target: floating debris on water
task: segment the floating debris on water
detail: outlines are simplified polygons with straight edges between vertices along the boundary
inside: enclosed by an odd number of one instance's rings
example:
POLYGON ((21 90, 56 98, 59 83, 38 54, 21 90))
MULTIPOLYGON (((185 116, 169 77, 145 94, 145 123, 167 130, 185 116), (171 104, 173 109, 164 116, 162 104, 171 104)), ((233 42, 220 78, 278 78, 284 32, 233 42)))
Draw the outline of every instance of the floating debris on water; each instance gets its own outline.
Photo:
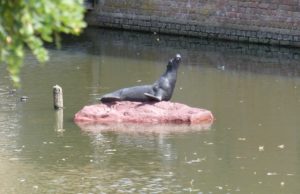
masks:
POLYGON ((114 152, 118 150, 115 149, 108 149, 103 152, 114 152))
POLYGON ((268 171, 267 176, 274 176, 279 174, 275 172, 274 172, 269 172, 268 171))
POLYGON ((20 99, 21 102, 25 102, 30 98, 27 96, 21 96, 20 99))
POLYGON ((204 144, 209 145, 213 145, 215 143, 211 142, 208 142, 204 141, 204 144))
POLYGON ((234 158, 239 159, 247 159, 247 157, 245 156, 237 156, 234 158))
POLYGON ((193 178, 190 182, 190 185, 193 186, 194 180, 193 178))
POLYGON ((264 146, 259 146, 258 149, 260 151, 264 151, 264 146))
POLYGON ((115 149, 108 149, 104 151, 104 153, 109 154, 114 154, 114 152, 118 151, 115 149))
POLYGON ((295 174, 289 173, 285 175, 289 176, 295 176, 295 174))
POLYGON ((225 65, 219 65, 218 64, 217 69, 224 71, 225 69, 225 65))
POLYGON ((187 164, 198 163, 206 160, 206 157, 202 158, 198 158, 194 160, 191 160, 186 162, 187 164))
POLYGON ((27 180, 24 178, 20 178, 19 181, 21 182, 25 182, 27 180))
POLYGON ((19 158, 10 158, 9 161, 19 161, 21 159, 19 158))
POLYGON ((184 188, 183 191, 186 191, 192 193, 193 192, 197 192, 201 194, 203 192, 198 192, 201 190, 197 189, 189 188, 184 188))
POLYGON ((14 149, 15 152, 20 152, 24 150, 21 148, 19 149, 14 149))

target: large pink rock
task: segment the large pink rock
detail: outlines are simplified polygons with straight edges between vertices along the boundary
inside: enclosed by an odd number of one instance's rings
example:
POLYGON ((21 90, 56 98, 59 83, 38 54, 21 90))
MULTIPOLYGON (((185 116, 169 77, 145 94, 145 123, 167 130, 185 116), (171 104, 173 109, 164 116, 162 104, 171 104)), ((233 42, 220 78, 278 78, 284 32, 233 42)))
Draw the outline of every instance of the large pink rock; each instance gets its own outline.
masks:
POLYGON ((165 123, 180 124, 211 124, 214 118, 211 112, 207 110, 197 108, 193 108, 183 104, 166 101, 159 102, 155 103, 145 103, 137 102, 121 101, 113 103, 105 104, 98 104, 86 106, 75 115, 74 121, 77 123, 95 123, 99 124, 134 123, 148 123, 153 124, 157 123, 161 124, 165 123))

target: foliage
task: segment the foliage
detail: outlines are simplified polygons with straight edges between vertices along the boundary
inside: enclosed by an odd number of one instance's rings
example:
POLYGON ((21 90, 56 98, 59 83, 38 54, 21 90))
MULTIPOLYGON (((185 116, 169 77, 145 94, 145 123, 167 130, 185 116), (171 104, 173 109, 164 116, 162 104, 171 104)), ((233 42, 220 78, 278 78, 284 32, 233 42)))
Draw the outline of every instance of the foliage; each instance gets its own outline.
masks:
POLYGON ((59 33, 75 34, 79 34, 86 24, 83 20, 84 16, 84 9, 83 0, 0 0, 0 63, 5 63, 14 83, 19 83, 19 73, 24 57, 25 47, 28 47, 40 62, 44 62, 48 60, 48 54, 43 44, 45 42, 51 42, 55 41, 58 46, 59 40, 59 33))

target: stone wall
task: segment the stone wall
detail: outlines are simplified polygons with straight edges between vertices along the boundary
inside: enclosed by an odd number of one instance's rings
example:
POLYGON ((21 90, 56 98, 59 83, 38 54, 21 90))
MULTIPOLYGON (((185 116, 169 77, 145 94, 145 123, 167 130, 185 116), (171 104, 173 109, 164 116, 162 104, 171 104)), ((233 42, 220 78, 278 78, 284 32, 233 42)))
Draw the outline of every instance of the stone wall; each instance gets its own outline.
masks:
POLYGON ((149 1, 141 0, 96 0, 93 10, 87 14, 87 20, 90 25, 94 25, 106 27, 119 28, 131 30, 148 31, 159 33, 177 34, 182 35, 220 39, 232 40, 248 42, 282 45, 300 46, 300 1, 296 0, 147 0, 149 1))

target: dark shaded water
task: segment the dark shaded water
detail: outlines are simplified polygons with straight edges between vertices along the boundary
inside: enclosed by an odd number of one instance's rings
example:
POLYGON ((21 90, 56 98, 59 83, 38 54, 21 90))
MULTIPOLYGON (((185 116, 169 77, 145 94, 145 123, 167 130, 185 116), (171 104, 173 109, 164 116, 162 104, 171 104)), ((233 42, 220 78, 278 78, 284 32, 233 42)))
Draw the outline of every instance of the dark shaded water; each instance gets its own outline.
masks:
POLYGON ((178 37, 94 29, 89 29, 81 37, 65 37, 62 50, 49 47, 51 60, 42 67, 31 56, 27 57, 21 76, 23 87, 14 94, 10 94, 11 84, 4 67, 0 68, 0 193, 194 193, 300 193, 300 134, 299 130, 300 96, 300 73, 299 50, 224 42, 216 42, 178 37), (180 133, 164 133, 122 132, 110 131, 93 133, 84 131, 77 127, 72 120, 75 113, 87 104, 97 103, 96 98, 109 91, 128 86, 151 83, 159 77, 164 70, 168 59, 178 52, 184 59, 179 71, 176 89, 172 100, 192 106, 205 108, 212 111, 216 120, 209 130, 180 133), (56 114, 52 108, 52 87, 56 84, 61 85, 64 90, 64 100, 65 104, 63 130, 57 130, 56 114), (27 102, 20 102, 19 97, 24 95, 29 96, 27 102))

